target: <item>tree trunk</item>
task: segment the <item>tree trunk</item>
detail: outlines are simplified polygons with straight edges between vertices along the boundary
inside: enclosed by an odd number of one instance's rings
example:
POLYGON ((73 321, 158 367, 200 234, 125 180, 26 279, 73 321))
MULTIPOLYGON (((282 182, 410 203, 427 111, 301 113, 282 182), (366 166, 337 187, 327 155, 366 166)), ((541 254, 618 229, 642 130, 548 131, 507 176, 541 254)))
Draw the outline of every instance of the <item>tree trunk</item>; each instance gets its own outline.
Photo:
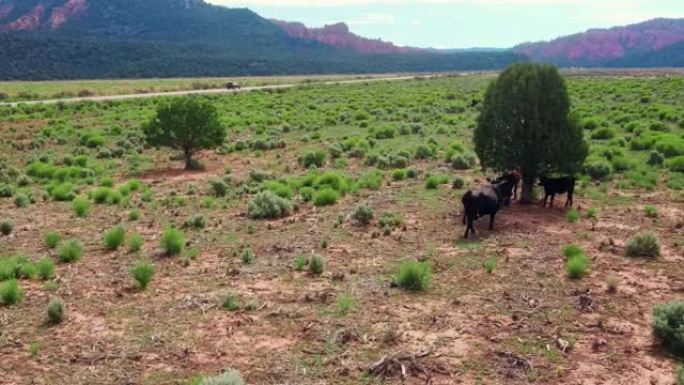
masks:
POLYGON ((192 156, 192 151, 186 150, 184 150, 185 169, 186 171, 191 170, 193 169, 192 156))
POLYGON ((531 181, 523 181, 521 196, 519 202, 522 204, 531 204, 536 203, 533 196, 534 182, 535 181, 529 182, 531 181))

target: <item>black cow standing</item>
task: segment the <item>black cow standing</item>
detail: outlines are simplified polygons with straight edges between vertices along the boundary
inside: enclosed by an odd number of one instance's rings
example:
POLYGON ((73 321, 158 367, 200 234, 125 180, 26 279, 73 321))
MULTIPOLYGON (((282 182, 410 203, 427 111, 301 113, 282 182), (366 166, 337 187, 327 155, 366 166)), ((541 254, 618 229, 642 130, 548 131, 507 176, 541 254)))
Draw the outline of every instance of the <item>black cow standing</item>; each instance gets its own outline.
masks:
POLYGON ((501 184, 502 189, 502 205, 506 206, 510 205, 512 199, 517 199, 517 192, 519 183, 521 180, 521 174, 517 171, 513 171, 504 174, 498 178, 489 182, 493 185, 497 185, 501 184), (505 184, 501 183, 509 182, 505 184))
POLYGON ((467 191, 462 198, 462 202, 464 210, 463 220, 463 224, 467 225, 464 238, 468 238, 470 231, 475 234, 474 222, 479 218, 488 215, 490 216, 490 222, 489 229, 493 230, 495 216, 503 204, 505 197, 505 193, 507 190, 509 198, 512 191, 513 186, 512 182, 508 180, 503 181, 489 186, 484 186, 478 189, 467 191))
POLYGON ((546 207, 548 198, 551 197, 550 203, 550 207, 553 207, 553 202, 556 194, 568 193, 568 197, 566 202, 565 207, 571 207, 573 204, 573 197, 575 186, 575 179, 572 177, 550 178, 541 175, 539 185, 544 187, 545 196, 543 202, 543 207, 546 207))

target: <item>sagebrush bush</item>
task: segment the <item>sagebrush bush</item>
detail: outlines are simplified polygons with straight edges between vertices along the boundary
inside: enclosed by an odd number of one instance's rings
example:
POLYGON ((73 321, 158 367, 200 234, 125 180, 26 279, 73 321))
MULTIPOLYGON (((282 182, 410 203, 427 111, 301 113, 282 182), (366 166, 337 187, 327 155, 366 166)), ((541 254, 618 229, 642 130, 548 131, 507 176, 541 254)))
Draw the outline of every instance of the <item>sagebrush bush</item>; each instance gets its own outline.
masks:
POLYGON ((333 205, 337 202, 341 195, 335 190, 331 188, 324 188, 316 192, 313 197, 313 204, 316 206, 324 206, 333 205))
POLYGON ((65 312, 65 305, 62 299, 58 298, 52 298, 47 307, 47 317, 49 321, 54 324, 58 324, 62 322, 64 318, 65 312))
POLYGON ((266 190, 256 194, 254 198, 248 203, 248 217, 254 219, 273 219, 285 217, 290 214, 293 205, 286 199, 280 197, 270 190, 266 190))
POLYGON ((75 197, 74 188, 73 184, 69 183, 63 183, 53 186, 50 191, 50 194, 55 201, 72 201, 75 197))
POLYGON ((165 252, 167 256, 174 256, 180 254, 183 250, 185 243, 184 234, 179 230, 173 227, 167 227, 164 231, 161 238, 160 243, 162 248, 165 252))
POLYGON ((129 240, 129 251, 132 252, 137 252, 141 250, 144 243, 144 241, 141 235, 136 233, 131 236, 129 240))
POLYGON ((103 239, 105 246, 108 250, 117 250, 120 246, 124 244, 125 240, 125 231, 122 226, 118 226, 109 230, 104 234, 103 239))
POLYGON ((51 249, 55 249, 61 240, 61 238, 60 234, 54 231, 48 231, 44 236, 44 242, 47 247, 51 249))
POLYGON ((601 159, 597 160, 587 161, 584 166, 585 173, 595 180, 600 180, 604 179, 609 176, 612 172, 612 165, 608 161, 601 159))
POLYGON ((455 189, 460 189, 464 187, 465 183, 465 181, 459 176, 455 176, 452 182, 452 188, 455 189))
POLYGON ((574 223, 578 221, 580 217, 580 213, 577 210, 573 209, 568 212, 567 211, 566 217, 569 223, 574 223))
POLYGON ((241 257, 243 263, 248 265, 253 263, 255 259, 255 255, 253 251, 250 247, 246 247, 242 250, 241 257))
POLYGON ((239 299, 236 295, 231 293, 226 296, 223 301, 221 305, 223 309, 230 311, 235 311, 240 309, 239 299))
POLYGON ((327 155, 326 155, 325 151, 319 150, 312 151, 308 151, 303 154, 299 157, 298 161, 302 166, 308 168, 313 167, 322 168, 325 164, 327 155))
POLYGON ((657 208, 651 205, 647 205, 645 206, 644 207, 644 212, 647 217, 652 218, 656 218, 658 215, 657 208))
POLYGON ((128 216, 128 220, 131 221, 136 221, 140 218, 141 214, 139 209, 133 209, 129 211, 128 216))
POLYGON ((203 378, 199 385, 244 385, 244 381, 239 371, 231 369, 223 373, 216 376, 206 377, 203 378))
POLYGON ((23 208, 28 207, 31 202, 29 196, 24 193, 16 193, 14 197, 14 203, 16 207, 23 208))
POLYGON ((0 232, 1 234, 6 236, 12 233, 12 232, 14 228, 14 224, 11 220, 7 219, 6 219, 1 222, 0 223, 0 232))
POLYGON ((132 267, 131 272, 132 277, 136 281, 138 285, 141 290, 145 290, 152 279, 155 273, 154 265, 146 263, 138 263, 132 267))
POLYGON ((310 258, 309 263, 309 272, 314 275, 319 275, 323 273, 325 266, 325 262, 323 258, 319 256, 315 255, 310 258))
POLYGON ((649 158, 647 162, 649 165, 654 166, 659 166, 663 164, 665 160, 665 159, 664 155, 657 151, 651 151, 649 154, 649 158))
POLYGON ((303 256, 296 256, 294 259, 294 264, 295 270, 300 271, 304 270, 305 267, 308 266, 309 262, 308 258, 307 258, 303 256))
POLYGON ((81 243, 77 240, 71 240, 66 243, 59 248, 58 253, 58 257, 60 262, 67 263, 79 261, 82 256, 83 251, 81 243))
POLYGON ((202 229, 206 227, 206 221, 204 215, 200 214, 195 214, 185 222, 185 227, 191 228, 202 229))
POLYGON ((407 178, 407 171, 404 169, 396 169, 398 170, 394 170, 391 175, 393 180, 396 181, 401 181, 407 178))
POLYGON ((667 167, 672 171, 684 173, 684 155, 682 155, 674 158, 673 158, 667 162, 667 167))
POLYGON ((652 325, 654 333, 662 345, 668 350, 682 358, 684 355, 684 301, 675 300, 663 304, 659 304, 654 307, 652 325))
POLYGON ((584 254, 584 252, 580 246, 573 244, 569 244, 565 246, 564 246, 562 250, 562 252, 563 256, 567 259, 584 254))
POLYGON ((54 275, 54 262, 48 257, 42 259, 35 264, 36 270, 39 277, 44 280, 50 280, 54 275))
POLYGON ((211 180, 209 183, 210 186, 209 191, 212 196, 217 197, 225 197, 228 191, 228 185, 224 182, 220 180, 211 180))
POLYGON ((570 257, 566 262, 566 270, 570 278, 578 279, 583 277, 586 273, 589 266, 589 259, 585 255, 581 254, 570 257))
POLYGON ((395 281, 397 285, 407 290, 414 291, 424 291, 429 287, 431 280, 431 267, 428 262, 406 261, 401 264, 398 273, 395 278, 395 281))
POLYGON ((80 196, 75 198, 72 202, 72 207, 77 217, 83 217, 87 216, 90 212, 91 208, 91 203, 86 197, 80 196))
POLYGON ((655 258, 660 256, 660 242, 656 234, 652 232, 644 232, 634 236, 627 244, 626 251, 627 256, 634 257, 651 257, 655 258))
POLYGON ((372 220, 374 216, 373 210, 369 206, 362 204, 357 207, 351 217, 360 225, 364 226, 369 224, 372 220))
POLYGON ((19 303, 22 300, 23 292, 18 283, 16 279, 12 279, 0 284, 0 299, 4 305, 11 305, 19 303))

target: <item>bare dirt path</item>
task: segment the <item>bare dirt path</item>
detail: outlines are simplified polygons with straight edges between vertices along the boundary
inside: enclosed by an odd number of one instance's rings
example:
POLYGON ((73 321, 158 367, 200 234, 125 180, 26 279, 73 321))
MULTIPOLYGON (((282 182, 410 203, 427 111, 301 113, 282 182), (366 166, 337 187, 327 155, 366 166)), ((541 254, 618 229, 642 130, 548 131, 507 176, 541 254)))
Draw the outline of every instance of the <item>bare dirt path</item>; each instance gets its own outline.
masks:
MULTIPOLYGON (((261 86, 245 87, 238 89, 230 89, 224 88, 201 90, 192 90, 163 92, 100 96, 96 96, 52 99, 1 103, 0 106, 9 106, 46 104, 69 103, 76 103, 86 101, 91 101, 96 102, 158 97, 206 94, 221 94, 247 92, 266 90, 285 89, 305 85, 304 83, 294 83, 290 84, 280 84, 261 86)), ((372 78, 348 80, 337 80, 313 83, 317 85, 330 85, 351 84, 368 82, 387 81, 399 81, 412 79, 416 76, 391 76, 393 77, 372 78)))

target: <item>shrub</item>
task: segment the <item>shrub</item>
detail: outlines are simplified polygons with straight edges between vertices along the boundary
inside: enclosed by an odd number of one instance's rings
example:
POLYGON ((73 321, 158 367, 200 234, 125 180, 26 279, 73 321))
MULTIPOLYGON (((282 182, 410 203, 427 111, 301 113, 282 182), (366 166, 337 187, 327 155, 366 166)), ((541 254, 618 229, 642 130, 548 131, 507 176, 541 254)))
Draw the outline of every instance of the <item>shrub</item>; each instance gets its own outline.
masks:
POLYGON ((585 255, 581 254, 569 258, 566 262, 566 270, 569 277, 574 279, 581 278, 586 274, 587 269, 589 265, 589 259, 585 255))
POLYGON ((141 214, 139 209, 133 209, 129 211, 128 216, 128 220, 131 221, 136 221, 140 218, 141 214))
POLYGON ((315 167, 320 168, 324 166, 327 156, 325 152, 321 150, 315 150, 313 151, 308 151, 303 154, 298 158, 298 162, 304 167, 308 168, 315 167))
POLYGON ((295 270, 300 271, 304 270, 305 267, 308 266, 309 262, 308 258, 307 258, 303 256, 296 256, 294 260, 294 264, 295 270))
POLYGON ((682 156, 678 156, 671 159, 667 162, 667 167, 672 171, 679 172, 683 172, 684 174, 684 155, 680 155, 682 156))
POLYGON ((131 270, 131 274, 134 279, 137 283, 139 285, 140 289, 144 291, 153 277, 155 273, 154 267, 152 264, 144 263, 137 263, 131 270))
POLYGON ((589 208, 586 212, 586 214, 585 214, 587 218, 593 219, 597 217, 598 211, 596 208, 589 208))
POLYGON ((483 266, 488 274, 492 274, 497 264, 497 260, 494 258, 488 258, 483 264, 483 266))
POLYGON ((129 242, 129 251, 132 252, 137 252, 141 250, 144 243, 144 241, 141 235, 139 234, 134 234, 130 237, 129 242))
POLYGON ((30 203, 30 198, 24 193, 16 193, 14 197, 14 203, 16 207, 23 208, 28 207, 30 203))
POLYGON ((674 300, 663 304, 659 304, 654 307, 652 325, 654 334, 666 349, 679 356, 684 356, 684 301, 678 301, 674 300))
POLYGON ((616 133, 614 129, 607 127, 602 127, 597 130, 593 131, 591 135, 591 139, 600 140, 606 140, 614 138, 616 135, 616 133))
POLYGON ((663 164, 665 160, 665 159, 664 155, 657 151, 651 151, 649 154, 649 158, 647 162, 649 165, 654 166, 659 166, 663 164))
POLYGON ((452 168, 456 170, 466 170, 471 168, 475 163, 475 158, 470 154, 463 153, 459 153, 451 156, 449 162, 452 168))
POLYGON ((395 181, 401 181, 405 179, 406 179, 407 171, 404 169, 397 169, 392 172, 392 179, 395 181))
POLYGON ((195 214, 184 223, 185 227, 200 229, 202 229, 206 227, 206 221, 204 215, 200 214, 195 214))
POLYGON ((464 187, 465 183, 465 181, 459 176, 455 176, 452 182, 452 188, 455 189, 460 189, 464 187))
POLYGON ((87 216, 90 212, 91 208, 91 203, 86 197, 80 196, 75 198, 72 202, 72 207, 76 213, 77 217, 83 217, 87 216))
POLYGON ((36 266, 37 273, 40 278, 44 280, 50 280, 54 275, 54 263, 51 258, 46 257, 37 262, 35 266, 36 266))
POLYGON ((645 205, 644 208, 645 215, 650 218, 656 218, 658 215, 656 207, 649 205, 645 205))
POLYGON ((245 247, 242 252, 241 257, 243 263, 249 265, 253 263, 255 259, 255 255, 253 251, 250 247, 245 247))
POLYGON ((573 223, 577 222, 577 221, 580 217, 580 215, 578 211, 574 209, 572 210, 570 210, 566 215, 568 222, 573 223))
POLYGON ((580 246, 572 244, 569 244, 563 247, 562 253, 565 258, 568 259, 584 254, 584 252, 580 246))
POLYGON ((409 168, 406 174, 407 178, 417 178, 418 174, 418 172, 417 170, 413 168, 409 168))
POLYGON ((356 307, 357 302, 355 297, 351 294, 346 293, 338 295, 337 300, 337 306, 340 314, 345 315, 356 307))
POLYGON ((652 257, 654 258, 660 256, 660 242, 656 234, 652 232, 644 232, 634 236, 627 244, 626 252, 627 256, 634 257, 652 257))
POLYGON ((11 220, 7 219, 6 219, 1 222, 0 223, 0 233, 5 236, 10 235, 14 228, 14 224, 11 220))
POLYGON ((426 179, 425 185, 426 189, 428 189, 433 190, 438 188, 441 183, 439 177, 435 176, 431 176, 426 179))
POLYGON ((222 303, 222 308, 229 311, 235 311, 240 309, 240 306, 239 301, 236 295, 234 294, 228 294, 224 299, 222 303))
POLYGON ((111 193, 114 191, 107 187, 100 187, 91 191, 90 195, 94 202, 98 204, 102 204, 107 203, 108 198, 111 193))
POLYGON ((11 305, 19 303, 21 300, 23 295, 23 291, 19 286, 16 279, 12 279, 3 283, 0 287, 0 299, 4 305, 11 305))
POLYGON ((323 258, 315 255, 310 258, 309 263, 309 272, 314 275, 319 275, 323 273, 325 266, 325 262, 323 258))
POLYGON ((184 235, 181 231, 173 227, 167 227, 164 231, 162 235, 160 243, 162 248, 165 252, 167 256, 172 256, 180 254, 182 252, 185 245, 184 235))
POLYGON ((397 285, 407 290, 414 291, 423 291, 428 288, 431 280, 431 268, 428 262, 406 261, 401 264, 397 275, 395 279, 397 285))
POLYGON ((203 378, 199 385, 244 385, 244 381, 239 371, 231 369, 221 374, 216 376, 208 377, 203 378))
POLYGON ((287 200, 278 196, 274 192, 267 190, 258 193, 248 204, 248 217, 254 219, 271 219, 286 217, 292 209, 291 203, 287 200))
POLYGON ((357 207, 351 217, 359 223, 357 224, 364 225, 362 226, 368 225, 374 216, 373 210, 365 204, 362 204, 357 207))
POLYGON ((50 231, 44 235, 44 242, 47 247, 51 249, 52 249, 56 248, 59 243, 61 239, 61 237, 58 232, 52 231, 50 231))
POLYGON ((313 204, 316 206, 324 206, 333 205, 339 200, 340 196, 338 192, 331 188, 325 188, 318 191, 314 194, 313 199, 313 204))
POLYGON ((62 183, 51 188, 50 194, 54 200, 59 201, 70 201, 75 198, 74 187, 71 183, 62 183))
POLYGON ((62 322, 64 318, 65 310, 65 305, 62 299, 58 298, 52 298, 47 307, 47 317, 49 321, 54 324, 58 324, 62 322))
POLYGON ((209 190, 211 195, 215 197, 225 197, 228 191, 228 185, 224 182, 220 180, 213 180, 209 182, 210 186, 209 190))
POLYGON ((120 246, 124 244, 125 238, 125 231, 122 226, 118 226, 112 229, 111 229, 105 233, 103 239, 105 246, 108 250, 117 250, 120 246))
POLYGON ((293 196, 293 192, 291 188, 287 185, 283 183, 275 181, 268 181, 264 183, 264 187, 268 190, 272 191, 278 196, 282 198, 289 199, 293 196))
POLYGON ((81 243, 77 240, 70 240, 59 249, 58 253, 58 257, 60 262, 67 263, 79 261, 82 256, 82 252, 83 252, 81 243))
POLYGON ((595 159, 587 162, 584 167, 586 174, 590 176, 593 180, 601 180, 609 176, 612 172, 612 168, 611 164, 607 161, 602 159, 595 159))
POLYGON ((391 212, 384 212, 378 221, 380 227, 388 229, 393 229, 402 225, 403 221, 402 217, 399 213, 391 212))

